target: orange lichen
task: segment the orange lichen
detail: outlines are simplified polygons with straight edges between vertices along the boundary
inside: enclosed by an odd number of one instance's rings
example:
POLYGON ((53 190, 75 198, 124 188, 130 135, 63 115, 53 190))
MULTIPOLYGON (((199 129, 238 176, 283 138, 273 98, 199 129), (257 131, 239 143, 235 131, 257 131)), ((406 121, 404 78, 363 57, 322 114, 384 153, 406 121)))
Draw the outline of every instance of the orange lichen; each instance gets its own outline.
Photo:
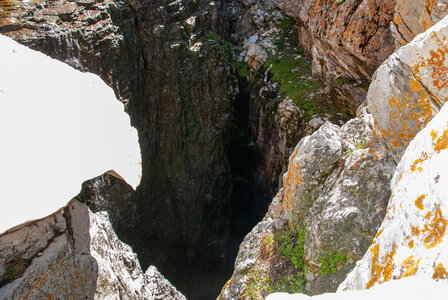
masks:
POLYGON ((438 136, 438 135, 437 131, 434 131, 434 129, 432 129, 430 135, 431 133, 431 136, 433 140, 434 142, 438 136))
POLYGON ((420 232, 421 232, 419 228, 416 226, 412 226, 411 224, 410 228, 411 226, 411 231, 413 236, 419 236, 420 232))
POLYGON ((381 267, 379 263, 379 245, 377 242, 370 250, 372 254, 371 276, 371 277, 366 286, 367 289, 370 289, 380 277, 381 275, 381 267))
POLYGON ((419 264, 421 260, 421 256, 417 261, 417 262, 413 259, 413 255, 411 255, 411 256, 402 262, 400 266, 402 269, 402 273, 400 276, 400 278, 412 276, 417 272, 419 264))
MULTIPOLYGON (((436 42, 438 46, 438 48, 434 50, 430 50, 429 53, 430 57, 425 59, 426 58, 419 58, 422 60, 412 68, 413 72, 416 76, 417 80, 421 81, 419 74, 424 73, 430 73, 433 80, 433 86, 439 90, 448 87, 448 79, 446 76, 448 69, 446 62, 446 54, 448 53, 448 49, 445 43, 439 39, 437 35, 433 32, 430 36, 432 40, 436 42), (420 72, 421 68, 427 69, 427 72, 420 72)), ((447 99, 440 100, 436 95, 432 94, 434 100, 441 106, 447 99)))
POLYGON ((408 243, 408 246, 411 250, 414 246, 414 241, 412 240, 408 243))
POLYGON ((394 256, 396 252, 397 247, 395 243, 393 245, 393 249, 389 252, 386 255, 382 263, 383 267, 383 282, 389 281, 392 277, 393 269, 393 264, 394 256))
POLYGON ((440 153, 440 151, 448 148, 448 130, 445 130, 443 133, 443 135, 439 137, 436 141, 436 143, 433 149, 439 153, 440 153))
POLYGON ((426 196, 427 195, 423 194, 421 195, 415 200, 415 204, 418 209, 423 210, 424 210, 424 207, 422 202, 426 196))
POLYGON ((396 253, 397 245, 393 243, 391 251, 386 254, 382 262, 379 264, 379 247, 378 243, 375 243, 375 246, 371 247, 370 251, 372 252, 371 276, 371 277, 366 286, 367 289, 370 289, 375 283, 380 281, 382 276, 382 282, 389 281, 392 277, 393 269, 394 271, 393 265, 394 266, 393 262, 395 253, 396 253))
POLYGON ((421 157, 415 160, 413 164, 412 164, 410 168, 411 168, 411 172, 415 172, 417 169, 420 172, 424 171, 423 170, 421 166, 419 164, 423 163, 426 160, 431 156, 426 153, 425 151, 421 157))
POLYGON ((383 228, 381 229, 376 233, 375 238, 376 239, 381 235, 384 230, 383 228))
POLYGON ((422 230, 426 235, 424 242, 426 249, 430 249, 436 246, 441 243, 445 234, 447 225, 448 224, 447 220, 443 217, 441 209, 439 203, 437 206, 437 210, 432 215, 430 211, 425 218, 428 222, 425 225, 424 229, 422 230))
POLYGON ((298 162, 295 162, 295 159, 299 152, 298 147, 294 152, 290 159, 288 170, 284 184, 284 194, 282 206, 282 209, 286 211, 291 211, 292 205, 297 189, 302 183, 302 179, 303 175, 298 162))
POLYGON ((434 272, 432 278, 436 280, 443 279, 447 279, 448 277, 448 273, 446 269, 444 267, 442 263, 440 263, 435 267, 434 272))

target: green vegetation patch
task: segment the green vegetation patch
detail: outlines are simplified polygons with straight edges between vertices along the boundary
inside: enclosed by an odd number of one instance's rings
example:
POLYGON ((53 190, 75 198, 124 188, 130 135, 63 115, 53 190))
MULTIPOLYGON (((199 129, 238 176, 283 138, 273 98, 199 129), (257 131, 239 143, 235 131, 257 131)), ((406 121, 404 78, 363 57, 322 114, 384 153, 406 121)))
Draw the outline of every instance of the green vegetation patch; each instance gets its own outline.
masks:
POLYGON ((223 38, 221 35, 215 32, 209 32, 201 38, 201 41, 206 44, 210 45, 217 49, 218 55, 221 59, 235 71, 241 77, 246 77, 249 73, 249 69, 248 65, 244 62, 239 62, 235 61, 235 57, 237 57, 238 53, 236 53, 231 43, 223 38))
POLYGON ((294 267, 294 273, 288 276, 286 276, 274 284, 269 285, 269 293, 279 292, 298 293, 304 293, 306 284, 305 273, 304 248, 305 244, 305 236, 306 232, 305 228, 299 228, 296 233, 288 230, 277 234, 274 237, 278 247, 278 251, 282 260, 291 263, 294 267))
POLYGON ((19 257, 16 257, 7 263, 4 270, 2 275, 0 278, 0 285, 5 284, 22 276, 26 269, 27 265, 27 261, 19 257))
POLYGON ((345 266, 348 260, 348 258, 346 254, 344 254, 336 252, 330 252, 326 254, 326 255, 319 258, 319 263, 320 261, 321 265, 319 272, 322 276, 325 276, 336 273, 336 272, 340 267, 345 266))
POLYGON ((242 298, 248 297, 251 299, 259 299, 259 295, 262 290, 267 288, 268 290, 269 282, 269 277, 259 270, 254 272, 253 268, 248 274, 248 279, 247 286, 244 293, 242 298))
POLYGON ((305 111, 305 120, 309 120, 315 114, 319 112, 314 101, 313 96, 323 85, 323 82, 311 79, 312 73, 312 64, 304 56, 303 52, 296 47, 297 43, 297 38, 293 31, 294 23, 293 19, 284 15, 283 20, 276 26, 280 31, 276 37, 274 43, 277 47, 277 51, 274 55, 271 50, 267 60, 264 65, 266 69, 271 66, 270 72, 272 76, 272 80, 279 83, 281 92, 286 96, 290 97, 299 108, 305 111))

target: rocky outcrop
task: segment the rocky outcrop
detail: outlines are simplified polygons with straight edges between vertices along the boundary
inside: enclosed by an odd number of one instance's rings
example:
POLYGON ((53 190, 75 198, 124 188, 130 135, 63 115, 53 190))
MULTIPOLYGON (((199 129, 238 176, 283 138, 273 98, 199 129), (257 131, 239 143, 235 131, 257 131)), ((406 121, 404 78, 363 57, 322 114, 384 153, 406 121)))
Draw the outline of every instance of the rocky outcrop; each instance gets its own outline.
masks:
POLYGON ((233 100, 238 91, 228 60, 232 55, 232 49, 215 39, 216 34, 228 37, 232 31, 229 20, 239 11, 230 4, 210 1, 193 2, 189 1, 69 1, 6 2, 1 4, 1 33, 6 34, 21 42, 80 69, 98 74, 113 88, 120 99, 126 103, 132 121, 138 130, 144 170, 136 198, 140 232, 131 232, 139 236, 132 243, 141 254, 142 265, 157 263, 161 269, 180 270, 174 277, 191 278, 198 271, 213 268, 225 258, 225 249, 222 245, 227 233, 229 171, 226 148, 233 107, 233 100), (199 257, 212 262, 195 265, 199 257))
MULTIPOLYGON (((443 161, 445 159, 447 108, 443 107, 431 121, 431 119, 438 109, 423 115, 426 122, 413 122, 408 125, 412 131, 411 142, 403 138, 400 150, 407 146, 403 156, 401 158, 402 151, 396 151, 391 146, 391 152, 401 159, 391 183, 392 195, 389 201, 388 212, 370 248, 354 270, 341 285, 339 289, 363 289, 393 279, 416 275, 427 275, 436 280, 447 278, 443 263, 446 256, 445 236, 447 223, 445 211, 446 202, 443 198, 447 191, 443 182, 444 178, 443 161)), ((421 108, 426 99, 428 110, 434 105, 432 101, 439 98, 438 107, 444 104, 447 88, 434 82, 441 83, 437 70, 444 67, 444 60, 440 61, 437 68, 427 62, 432 59, 425 58, 428 53, 437 54, 438 49, 446 49, 446 40, 442 36, 448 26, 448 17, 444 19, 401 49, 391 59, 398 60, 417 59, 422 72, 414 74, 405 73, 402 78, 403 85, 394 85, 394 89, 409 94, 406 83, 412 84, 417 93, 424 85, 431 97, 407 97, 404 103, 412 107, 421 108), (422 99, 414 106, 412 99, 422 99), (419 80, 415 79, 420 75, 419 80)), ((419 112, 403 109, 399 119, 407 121, 413 119, 419 112)), ((395 109, 400 102, 389 102, 390 110, 395 109)), ((388 77, 391 86, 397 77, 388 77)), ((390 140, 386 139, 390 147, 390 140)))
POLYGON ((13 228, 0 236, 0 272, 1 276, 0 291, 0 299, 14 299, 25 298, 40 299, 44 298, 109 299, 185 299, 154 267, 150 267, 145 274, 141 271, 137 257, 128 245, 122 243, 115 234, 109 222, 107 213, 101 212, 94 214, 85 205, 73 200, 65 207, 48 217, 13 228))
POLYGON ((447 51, 446 39, 448 34, 447 24, 448 20, 444 19, 430 29, 415 38, 412 42, 398 50, 380 67, 373 77, 367 99, 369 107, 375 120, 376 127, 375 131, 378 136, 385 141, 390 152, 397 163, 409 143, 414 137, 438 112, 448 98, 446 74, 448 63, 445 58, 447 51))
POLYGON ((389 26, 394 14, 395 1, 367 1, 358 0, 336 1, 302 0, 277 0, 273 2, 297 21, 300 27, 299 36, 299 41, 307 52, 311 54, 313 59, 313 75, 327 78, 340 76, 357 80, 369 80, 375 70, 394 50, 394 45, 389 26))
POLYGON ((388 157, 385 148, 372 142, 373 118, 364 111, 360 116, 341 127, 328 123, 324 124, 318 131, 300 141, 290 159, 288 172, 284 174, 283 187, 273 200, 264 220, 255 227, 246 237, 241 246, 235 265, 235 272, 221 293, 221 299, 233 299, 246 295, 265 296, 271 292, 281 290, 298 291, 297 285, 302 286, 301 290, 313 294, 335 290, 353 265, 355 261, 361 257, 372 241, 385 213, 389 190, 388 186, 396 164, 388 157), (339 261, 328 270, 330 258, 339 257, 339 261), (291 233, 289 240, 284 237, 291 233), (289 246, 291 250, 283 250, 289 246))
POLYGON ((445 279, 448 275, 446 271, 447 247, 446 228, 448 224, 446 210, 448 209, 445 199, 447 192, 446 175, 443 166, 446 160, 448 107, 444 107, 413 140, 407 148, 396 170, 391 183, 392 194, 389 202, 387 214, 371 246, 357 266, 338 289, 365 289, 384 282, 410 276, 419 275, 431 276, 434 280, 445 279))
POLYGON ((442 0, 419 0, 410 2, 402 0, 397 0, 396 2, 395 13, 391 28, 391 29, 398 48, 410 42, 417 35, 425 31, 434 25, 446 16, 448 12, 448 5, 446 1, 442 0))
POLYGON ((111 170, 98 177, 83 182, 81 192, 75 198, 82 203, 86 204, 92 212, 107 212, 110 221, 117 235, 125 242, 134 241, 138 238, 136 235, 137 230, 135 220, 137 216, 135 197, 135 192, 133 188, 124 181, 122 177, 118 175, 115 171, 111 170))
MULTIPOLYGON (((412 132, 411 136, 399 134, 399 142, 395 146, 400 146, 399 152, 391 145, 391 140, 384 134, 377 137, 380 141, 383 136, 389 151, 399 163, 390 184, 392 193, 388 202, 387 213, 369 249, 340 286, 336 295, 327 295, 333 299, 349 299, 353 296, 359 299, 378 296, 381 290, 402 286, 414 297, 417 289, 421 291, 421 284, 433 286, 432 290, 425 290, 424 297, 438 298, 438 292, 446 288, 448 275, 444 264, 447 258, 446 231, 447 221, 445 196, 447 192, 447 186, 444 182, 445 170, 443 166, 446 160, 448 107, 442 107, 443 101, 433 103, 434 99, 445 99, 446 87, 439 84, 444 77, 439 77, 437 70, 444 67, 443 52, 437 50, 446 48, 446 38, 441 36, 448 25, 446 17, 398 51, 380 67, 374 78, 388 87, 384 92, 378 93, 380 89, 375 82, 369 92, 369 109, 372 104, 382 103, 382 108, 372 107, 373 115, 379 117, 378 124, 386 118, 381 119, 384 115, 397 122, 402 122, 404 128, 412 132), (424 100, 428 102, 427 108, 431 109, 431 104, 438 109, 425 115, 416 110, 423 107, 424 100), (428 53, 441 58, 436 67, 428 62, 428 53), (400 63, 402 61, 418 62, 417 72, 413 72, 412 64, 400 63), (423 87, 429 93, 411 97, 411 92, 422 92, 423 87), (393 100, 396 95, 406 95, 401 102, 393 100), (343 291, 372 289, 372 291, 359 293, 343 291), (419 115, 426 120, 419 120, 419 115), (417 99, 422 101, 415 104, 417 99)), ((315 299, 325 299, 326 294, 315 299)))
MULTIPOLYGON (((83 180, 112 168, 120 172, 123 176, 112 170, 101 176, 105 181, 118 180, 111 186, 119 186, 127 193, 121 195, 121 202, 115 198, 117 206, 123 202, 129 206, 129 195, 139 183, 141 174, 140 157, 136 131, 130 125, 129 118, 124 112, 123 105, 115 98, 111 89, 96 75, 79 72, 64 64, 23 46, 4 36, 0 36, 0 57, 2 68, 0 72, 0 99, 3 109, 0 113, 1 139, 6 142, 2 148, 1 163, 7 178, 0 178, 4 184, 1 195, 0 250, 0 299, 94 299, 186 299, 152 266, 144 275, 136 256, 129 247, 121 242, 115 234, 105 212, 92 213, 87 206, 74 199, 67 203, 63 198, 78 193, 83 180), (60 209, 48 216, 44 213, 56 207, 60 209)), ((96 208, 102 208, 102 201, 112 203, 109 199, 94 199, 96 208)), ((82 195, 89 195, 87 183, 82 195)), ((105 197, 109 197, 108 193, 97 189, 105 197)))

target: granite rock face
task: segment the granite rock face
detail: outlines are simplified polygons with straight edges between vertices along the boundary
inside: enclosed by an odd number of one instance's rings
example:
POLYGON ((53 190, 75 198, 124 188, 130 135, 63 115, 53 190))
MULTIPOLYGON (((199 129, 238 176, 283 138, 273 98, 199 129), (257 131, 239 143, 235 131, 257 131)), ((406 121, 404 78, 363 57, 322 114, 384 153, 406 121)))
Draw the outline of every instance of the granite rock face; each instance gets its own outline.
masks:
POLYGON ((447 26, 448 19, 446 18, 422 34, 417 36, 414 40, 394 53, 377 71, 373 77, 367 99, 369 108, 375 120, 375 131, 378 136, 385 141, 390 152, 397 163, 409 143, 415 136, 438 112, 448 98, 446 72, 448 64, 445 58, 447 51, 447 45, 446 40, 448 32, 447 26))
POLYGON ((241 246, 235 265, 235 272, 221 293, 221 299, 232 299, 253 293, 254 285, 256 297, 265 297, 269 291, 268 285, 276 285, 283 279, 295 275, 298 271, 293 269, 287 270, 283 263, 272 257, 281 257, 278 246, 267 247, 265 241, 271 239, 276 233, 287 231, 294 232, 299 231, 306 232, 302 247, 304 262, 304 270, 307 282, 306 293, 315 294, 335 290, 344 277, 370 245, 386 211, 386 203, 390 193, 389 184, 395 165, 387 153, 386 149, 379 144, 374 144, 372 135, 373 119, 364 109, 361 115, 341 127, 327 122, 313 134, 302 139, 291 156, 287 173, 284 174, 283 187, 273 200, 264 220, 255 227, 246 237, 241 246), (339 253, 347 255, 348 263, 339 264, 331 274, 324 274, 320 271, 323 263, 321 259, 329 253, 339 253))
POLYGON ((50 297, 55 298, 98 299, 186 299, 153 267, 149 268, 145 274, 141 271, 137 256, 128 245, 122 243, 115 234, 109 222, 107 213, 101 212, 94 214, 87 207, 76 200, 72 200, 68 205, 50 216, 39 220, 23 224, 9 230, 0 236, 0 270, 1 276, 0 299, 15 299, 26 297, 37 299, 50 297))

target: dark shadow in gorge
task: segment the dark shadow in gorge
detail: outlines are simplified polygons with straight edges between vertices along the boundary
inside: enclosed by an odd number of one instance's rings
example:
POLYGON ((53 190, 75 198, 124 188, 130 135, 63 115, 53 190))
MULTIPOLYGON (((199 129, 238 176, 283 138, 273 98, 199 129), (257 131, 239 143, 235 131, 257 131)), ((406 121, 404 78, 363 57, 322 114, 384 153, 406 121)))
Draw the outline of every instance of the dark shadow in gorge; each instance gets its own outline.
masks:
POLYGON ((257 180, 255 172, 258 164, 262 158, 253 140, 250 128, 249 117, 250 102, 249 93, 245 91, 244 81, 240 86, 241 91, 236 97, 234 108, 234 117, 230 135, 230 139, 228 153, 231 175, 231 188, 230 201, 231 209, 229 233, 229 238, 227 244, 228 254, 228 260, 227 270, 230 276, 233 271, 234 262, 240 245, 243 239, 262 218, 267 210, 270 198, 263 192, 266 188, 257 180))

